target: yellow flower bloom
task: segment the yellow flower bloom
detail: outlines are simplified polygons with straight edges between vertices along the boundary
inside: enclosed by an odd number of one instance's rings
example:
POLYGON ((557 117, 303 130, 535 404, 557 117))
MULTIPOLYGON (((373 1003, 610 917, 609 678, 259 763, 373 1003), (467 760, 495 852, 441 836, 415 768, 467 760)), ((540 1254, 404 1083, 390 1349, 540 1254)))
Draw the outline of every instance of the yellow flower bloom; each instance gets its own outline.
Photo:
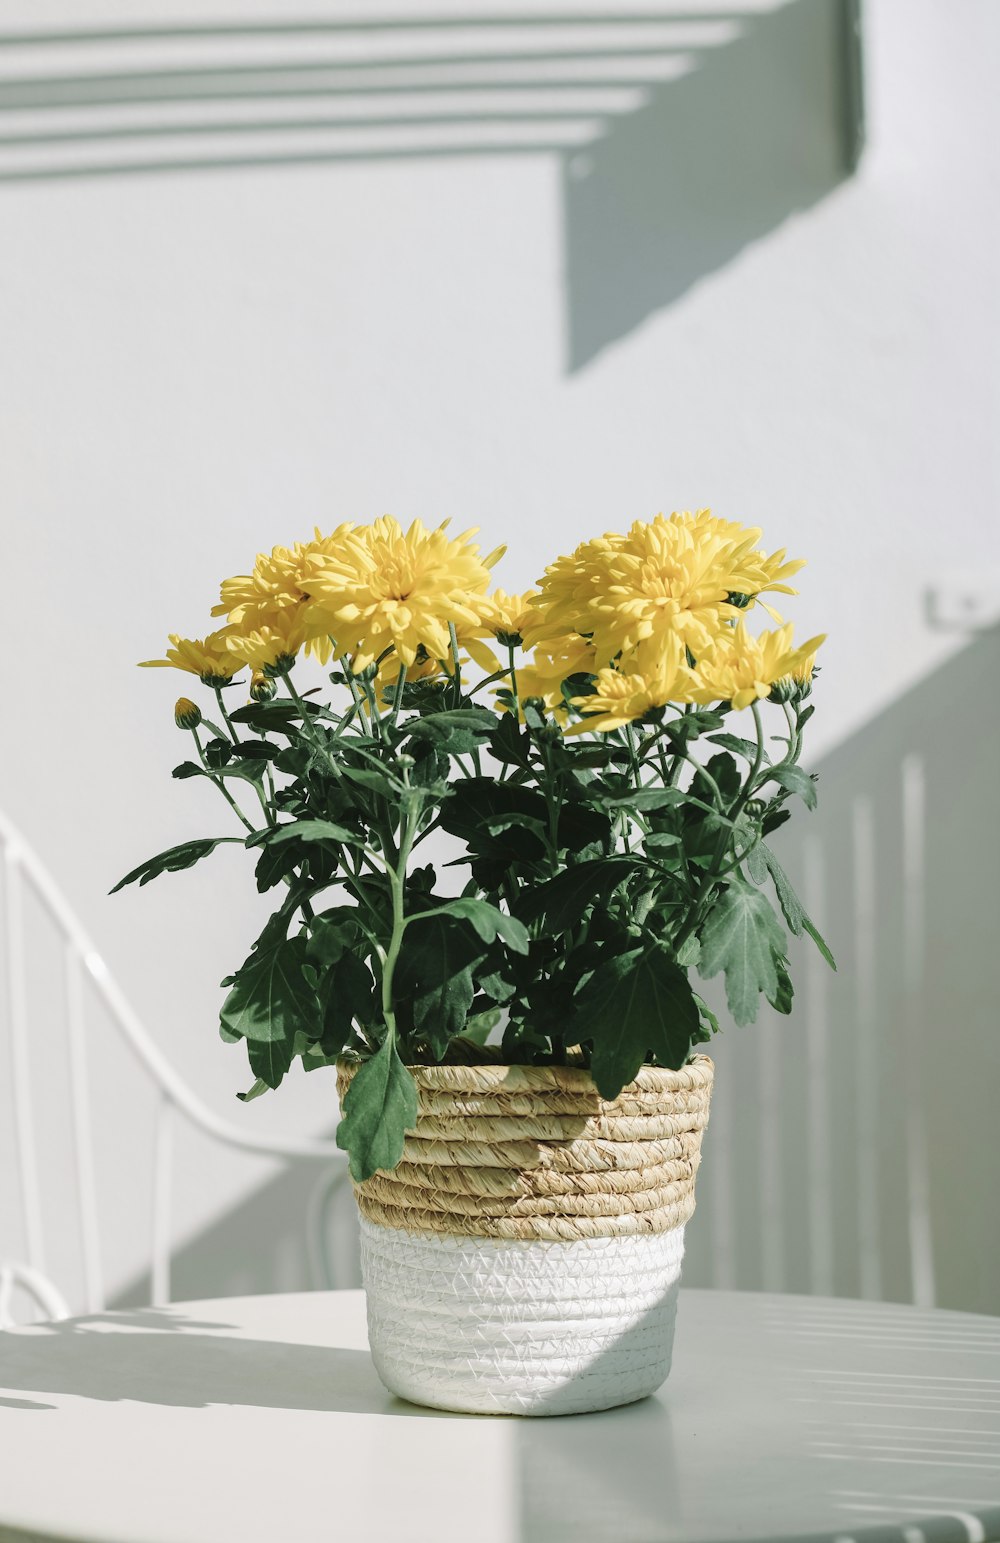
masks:
POLYGON ((482 610, 483 619, 490 631, 503 642, 508 638, 529 642, 532 628, 537 626, 542 614, 533 603, 539 593, 536 589, 517 594, 508 594, 501 589, 497 589, 485 598, 482 610))
POLYGON ((741 621, 736 627, 720 635, 697 663, 697 672, 714 699, 730 702, 734 709, 740 710, 769 695, 775 683, 804 667, 807 660, 812 660, 825 635, 814 637, 798 648, 793 648, 792 637, 793 628, 790 623, 755 638, 748 633, 745 622, 741 621))
POLYGON ((165 658, 140 662, 140 667, 172 667, 196 675, 207 685, 225 684, 238 672, 242 661, 230 652, 227 645, 234 629, 226 627, 208 635, 203 639, 187 639, 175 634, 169 635, 169 646, 165 658))
POLYGON ((222 582, 219 605, 213 608, 212 615, 227 615, 231 623, 247 634, 268 628, 282 629, 291 625, 293 615, 301 624, 307 650, 325 664, 331 656, 332 648, 325 629, 324 618, 315 616, 305 578, 309 562, 315 555, 336 554, 342 549, 344 538, 355 529, 354 523, 343 523, 325 538, 317 529, 312 541, 288 547, 276 546, 268 553, 258 554, 251 574, 234 576, 222 582))
MULTIPOLYGON (((815 651, 802 655, 792 667, 789 673, 792 679, 799 683, 807 684, 811 682, 814 674, 816 655, 815 651)), ((796 654, 802 654, 802 650, 798 650, 796 654)))
POLYGON ((264 624, 246 632, 234 627, 226 644, 233 656, 266 676, 286 674, 306 641, 305 618, 301 609, 275 612, 271 624, 264 624))
POLYGON ((592 637, 598 656, 612 660, 646 642, 676 635, 697 654, 740 612, 729 596, 739 596, 745 605, 764 590, 790 591, 785 579, 803 565, 785 561, 783 551, 770 558, 755 549, 761 530, 723 521, 704 509, 695 514, 681 512, 633 524, 625 535, 611 534, 583 543, 574 553, 551 564, 540 581, 540 597, 534 604, 548 613, 537 634, 540 639, 572 630, 592 637))
POLYGON ((598 667, 597 656, 589 640, 576 634, 554 639, 543 645, 536 646, 529 662, 517 669, 518 696, 522 702, 532 698, 540 698, 549 710, 560 711, 565 710, 565 701, 561 689, 563 681, 576 674, 596 674, 598 667))
POLYGON ((621 727, 671 703, 680 704, 705 700, 705 690, 696 673, 687 665, 684 647, 676 637, 662 653, 657 670, 651 673, 627 673, 613 667, 600 669, 597 673, 594 693, 573 699, 573 704, 584 717, 566 729, 567 735, 588 732, 607 732, 621 727))
POLYGON ((481 560, 470 530, 455 538, 447 537, 445 525, 428 531, 418 519, 404 532, 396 520, 387 516, 346 536, 337 552, 312 553, 306 562, 305 583, 326 631, 336 638, 339 650, 352 656, 353 669, 362 671, 390 647, 408 668, 415 663, 421 647, 434 660, 448 660, 452 649, 448 623, 463 631, 466 647, 472 653, 475 638, 485 632, 480 609, 489 584, 489 568, 502 554, 502 548, 481 560))

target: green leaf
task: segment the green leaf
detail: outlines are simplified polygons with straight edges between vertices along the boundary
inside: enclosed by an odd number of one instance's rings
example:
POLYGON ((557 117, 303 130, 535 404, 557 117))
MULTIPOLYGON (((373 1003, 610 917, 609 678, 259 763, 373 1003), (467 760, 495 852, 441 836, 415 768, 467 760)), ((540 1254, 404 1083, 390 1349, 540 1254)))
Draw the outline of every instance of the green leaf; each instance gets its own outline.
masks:
POLYGON ((464 754, 487 742, 497 727, 497 715, 486 708, 471 706, 464 708, 431 713, 402 725, 412 739, 424 739, 451 753, 464 754))
POLYGON ((574 1028, 581 1040, 592 1039, 591 1071, 600 1094, 613 1099, 652 1054, 662 1066, 679 1068, 686 1059, 699 1022, 698 1010, 687 976, 664 947, 646 944, 602 962, 576 994, 574 1002, 574 1028))
POLYGON ((792 1009, 794 992, 787 959, 783 958, 775 958, 775 965, 777 980, 777 986, 775 992, 768 995, 768 1000, 777 1012, 788 1015, 792 1009))
POLYGON ((701 940, 694 934, 690 934, 676 952, 676 961, 681 967, 688 968, 698 963, 701 952, 701 940))
POLYGON ((802 932, 806 914, 790 881, 777 859, 767 846, 762 841, 756 849, 766 869, 770 874, 780 906, 787 924, 794 935, 799 936, 802 932))
POLYGON ((321 996, 325 1002, 324 1038, 330 1041, 330 1049, 341 1050, 349 1035, 352 1023, 356 1020, 363 1024, 371 1020, 373 1013, 373 978, 365 960, 352 951, 347 951, 329 968, 321 985, 321 996))
POLYGON ((772 804, 764 815, 761 824, 762 832, 768 836, 791 818, 791 810, 777 807, 772 804))
POLYGON ((277 845, 264 847, 255 868, 257 890, 262 893, 282 882, 293 873, 302 855, 287 843, 282 843, 277 845))
POLYGON ((281 753, 280 748, 262 739, 241 741, 231 747, 232 755, 244 759, 251 759, 269 761, 275 761, 281 753))
POLYGON ((523 922, 502 912, 495 906, 485 901, 472 898, 460 898, 435 908, 435 915, 449 914, 467 920, 484 943, 491 943, 498 937, 513 951, 520 954, 527 954, 529 946, 529 936, 523 922))
POLYGON ((259 1077, 247 1092, 243 1093, 237 1093, 237 1098, 243 1102, 250 1102, 269 1090, 269 1084, 259 1077))
POLYGON ((837 968, 836 962, 831 950, 818 930, 808 917, 804 917, 803 924, 803 930, 808 934, 815 944, 821 955, 831 968, 836 972, 837 968))
POLYGON ((799 937, 804 931, 812 938, 823 957, 833 970, 837 969, 836 962, 829 947, 808 916, 784 870, 773 853, 764 843, 760 843, 758 850, 771 876, 777 897, 787 924, 794 935, 799 937))
POLYGON ((469 1018, 460 1038, 480 1046, 487 1043, 490 1034, 500 1021, 502 1014, 499 1008, 493 1008, 477 1014, 469 1018))
POLYGON ((337 1146, 348 1152, 350 1172, 356 1182, 364 1182, 377 1172, 393 1170, 402 1157, 406 1133, 416 1127, 418 1107, 417 1090, 413 1078, 396 1051, 394 1037, 390 1034, 374 1056, 359 1066, 345 1095, 342 1118, 337 1130, 337 1146))
MULTIPOLYGON (((759 886, 765 882, 768 874, 768 868, 762 842, 757 842, 753 848, 747 853, 745 860, 748 872, 752 881, 759 886)), ((789 919, 789 924, 795 932, 795 928, 789 919)))
MULTIPOLYGON (((741 780, 739 770, 733 756, 725 752, 720 752, 709 759, 704 770, 710 774, 722 795, 723 807, 732 807, 741 789, 741 780)), ((700 768, 692 780, 692 790, 709 804, 715 807, 717 796, 714 788, 700 768)))
POLYGON ((364 836, 332 821, 321 819, 304 819, 256 831, 245 840, 248 848, 264 845, 273 846, 289 840, 297 839, 308 842, 331 841, 341 844, 364 845, 364 836))
POLYGON ((381 771, 363 767, 359 768, 341 765, 341 775, 357 785, 374 791, 387 798, 395 800, 403 790, 404 784, 387 770, 381 771))
POLYGON ((724 970, 728 1005, 736 1023, 742 1025, 756 1021, 760 993, 772 999, 778 991, 777 959, 784 958, 786 950, 785 934, 769 902, 762 892, 743 882, 735 881, 728 884, 710 912, 701 930, 702 951, 698 969, 703 978, 710 978, 724 970))
MULTIPOLYGON (((727 733, 721 733, 708 736, 710 742, 718 745, 748 760, 751 764, 755 761, 758 754, 758 746, 756 742, 727 733)), ((768 764, 770 759, 765 751, 762 751, 764 765, 768 764)))
POLYGON ((310 937, 307 947, 307 958, 325 967, 335 964, 357 939, 358 931, 356 906, 337 906, 316 917, 310 925, 310 937))
POLYGON ((465 920, 432 913, 415 919, 406 928, 394 978, 395 993, 410 999, 416 1031, 426 1038, 434 1054, 439 1057, 445 1053, 449 1041, 464 1028, 475 993, 473 967, 485 957, 486 948, 465 920))
POLYGON ((214 767, 207 769, 190 761, 182 763, 173 769, 172 775, 175 779, 184 780, 196 777, 206 777, 210 780, 232 778, 253 782, 261 781, 266 763, 260 760, 247 760, 214 767))
POLYGON ((241 841, 238 837, 195 839, 182 843, 163 852, 141 864, 116 883, 109 893, 114 894, 129 884, 138 880, 140 887, 162 873, 180 871, 192 866, 215 849, 218 845, 241 841))
POLYGON ((712 730, 721 729, 724 720, 721 713, 709 709, 685 714, 667 723, 664 728, 667 739, 675 749, 682 749, 690 741, 712 730))
POLYGON ((643 846, 648 851, 657 852, 682 845, 682 839, 679 835, 666 832, 651 832, 643 835, 643 846))
POLYGON ((598 794, 602 806, 610 808, 624 807, 631 810, 654 810, 676 806, 684 802, 685 796, 684 790, 677 788, 658 788, 645 787, 632 789, 618 794, 598 794))
POLYGON ((252 1041, 291 1041, 297 1028, 319 1021, 319 1005, 316 993, 302 973, 306 958, 306 938, 301 935, 288 939, 279 935, 276 941, 262 941, 239 969, 221 1011, 221 1022, 229 1032, 252 1041))
POLYGON ((568 867, 553 878, 523 891, 518 900, 518 914, 526 922, 543 919, 547 931, 559 933, 577 926, 593 901, 600 899, 606 902, 638 866, 634 859, 623 855, 585 861, 568 867))
POLYGON ((814 779, 799 766, 794 764, 780 764, 768 771, 762 782, 773 781, 801 797, 811 811, 817 807, 817 793, 814 779))
POLYGON ((698 993, 693 993, 703 1026, 706 1031, 706 1038, 720 1031, 720 1024, 715 1013, 698 993))
POLYGON ((499 783, 488 777, 474 777, 458 782, 442 807, 440 817, 441 827, 468 847, 471 852, 509 861, 513 859, 536 860, 544 855, 544 843, 532 828, 524 826, 524 820, 537 821, 544 827, 548 816, 546 801, 537 790, 510 783, 499 783), (490 822, 504 821, 512 818, 509 827, 494 835, 489 830, 490 822))
POLYGON ((312 745, 294 741, 281 752, 274 764, 277 771, 295 778, 305 777, 312 763, 314 753, 312 745))
POLYGON ((275 700, 269 703, 250 703, 230 713, 230 720, 234 723, 245 725, 258 732, 266 735, 270 733, 294 734, 298 733, 297 725, 301 716, 296 703, 280 700, 275 700))
POLYGON ((269 1088, 276 1089, 290 1068, 293 1055, 294 1034, 286 1038, 257 1041, 249 1040, 247 1046, 250 1066, 256 1078, 269 1088))
POLYGON ((233 747, 228 739, 215 737, 207 741, 204 747, 205 760, 210 768, 217 770, 227 765, 233 754, 233 747))

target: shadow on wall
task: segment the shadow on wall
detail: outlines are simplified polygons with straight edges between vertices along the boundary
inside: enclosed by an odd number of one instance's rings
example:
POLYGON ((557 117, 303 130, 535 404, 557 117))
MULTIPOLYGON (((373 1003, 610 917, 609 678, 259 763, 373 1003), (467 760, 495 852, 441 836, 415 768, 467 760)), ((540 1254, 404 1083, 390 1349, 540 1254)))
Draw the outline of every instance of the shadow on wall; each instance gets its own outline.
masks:
POLYGON ((768 10, 742 10, 738 0, 727 10, 574 13, 348 21, 217 24, 0 34, 0 184, 437 157, 553 155, 561 162, 564 207, 568 369, 577 369, 793 213, 819 201, 855 168, 863 139, 858 0, 788 0, 768 10))
MULTIPOLYGON (((171 1298, 178 1301, 330 1288, 347 1289, 361 1285, 359 1228, 346 1166, 330 1171, 328 1180, 317 1185, 317 1171, 313 1165, 293 1164, 173 1252, 171 1259, 171 1298), (322 1239, 322 1259, 311 1258, 310 1237, 316 1231, 322 1239), (322 1205, 318 1228, 308 1226, 313 1206, 322 1205)), ((114 1309, 145 1308, 151 1299, 151 1277, 146 1271, 115 1296, 109 1305, 114 1309)))
POLYGON ((799 0, 742 28, 728 45, 703 54, 695 71, 651 92, 648 105, 620 121, 587 152, 564 158, 568 324, 571 369, 579 368, 606 346, 682 295, 697 279, 729 262, 747 244, 766 235, 793 212, 814 205, 855 168, 860 148, 855 16, 840 0, 799 0))
POLYGON ((774 844, 792 882, 838 957, 836 976, 801 941, 793 944, 797 1000, 790 1020, 765 1010, 757 1026, 722 1034, 711 1049, 718 1072, 698 1185, 699 1209, 688 1230, 684 1283, 866 1298, 1000 1315, 1000 1155, 996 1111, 1000 1098, 1000 1047, 996 1031, 1000 981, 1000 823, 994 813, 1000 757, 1000 715, 994 686, 1000 664, 1000 627, 979 636, 820 761, 819 811, 781 832, 774 844))

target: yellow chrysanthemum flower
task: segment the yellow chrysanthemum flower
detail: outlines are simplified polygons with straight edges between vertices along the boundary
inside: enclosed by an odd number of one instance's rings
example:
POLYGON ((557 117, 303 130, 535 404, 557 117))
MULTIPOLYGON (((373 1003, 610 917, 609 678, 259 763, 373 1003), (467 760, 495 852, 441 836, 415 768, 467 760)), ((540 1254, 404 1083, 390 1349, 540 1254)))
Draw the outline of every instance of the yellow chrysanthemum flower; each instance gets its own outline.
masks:
POLYGON ((166 658, 142 661, 140 667, 162 667, 175 668, 196 675, 207 685, 225 684, 239 671, 242 661, 230 652, 227 645, 234 629, 228 626, 210 634, 203 639, 189 639, 170 633, 168 640, 171 646, 166 650, 166 658))
POLYGON ((522 702, 532 698, 540 698, 550 710, 560 711, 566 708, 561 688, 564 681, 575 674, 596 674, 599 664, 596 653, 589 640, 577 634, 554 639, 543 645, 536 645, 529 662, 517 670, 518 695, 522 702))
POLYGON ((502 555, 502 547, 483 560, 470 540, 473 530, 449 539, 445 524, 430 531, 417 519, 405 532, 396 520, 387 516, 346 536, 337 553, 314 553, 307 559, 305 582, 325 630, 337 639, 338 648, 352 657, 353 668, 360 672, 391 647, 408 669, 416 662, 419 649, 435 660, 448 660, 451 652, 450 623, 464 632, 466 648, 472 653, 475 639, 486 632, 480 611, 489 583, 491 565, 502 555))
POLYGON ((775 683, 804 667, 807 660, 812 660, 825 635, 814 637, 798 648, 793 648, 792 637, 793 629, 790 623, 754 638, 742 620, 736 627, 723 633, 697 661, 697 672, 714 699, 730 702, 734 709, 740 710, 769 695, 775 683))
POLYGON ((687 665, 684 645, 676 637, 662 652, 657 670, 650 673, 627 673, 613 667, 600 669, 597 673, 594 693, 574 698, 572 703, 584 717, 566 729, 567 735, 588 732, 607 732, 644 717, 650 711, 663 708, 669 703, 680 704, 705 701, 706 691, 696 672, 687 665))
POLYGON ((235 626, 227 640, 227 646, 232 656, 268 677, 287 673, 307 639, 303 609, 274 612, 271 624, 264 624, 245 632, 235 626))
POLYGON ((512 646, 518 646, 516 639, 530 646, 532 629, 537 627, 542 614, 534 604, 539 592, 533 589, 519 594, 508 594, 501 589, 497 589, 485 598, 482 611, 483 619, 490 631, 506 646, 506 639, 512 639, 512 646))
POLYGON ((790 591, 785 580, 803 564, 785 561, 783 551, 770 558, 755 549, 761 530, 723 521, 702 510, 694 514, 684 511, 633 524, 625 535, 611 534, 581 544, 571 556, 559 558, 542 576, 536 607, 547 613, 537 632, 539 639, 573 630, 592 637, 598 656, 613 659, 649 642, 674 635, 698 654, 739 614, 739 606, 755 599, 764 590, 790 591), (738 604, 730 603, 730 595, 741 597, 738 604))
POLYGON ((198 727, 202 721, 202 714, 197 704, 185 697, 181 697, 176 701, 174 709, 174 720, 177 727, 186 730, 192 730, 198 727))
POLYGON ((323 537, 317 527, 312 542, 297 543, 292 547, 275 546, 270 553, 258 553, 252 573, 225 579, 221 585, 220 602, 213 609, 212 615, 225 615, 242 633, 249 634, 268 628, 280 630, 290 625, 290 617, 297 617, 301 625, 307 651, 325 665, 333 651, 323 616, 317 615, 304 579, 310 560, 317 555, 335 555, 342 550, 344 538, 357 528, 352 522, 340 524, 330 535, 323 537))
MULTIPOLYGON (((816 650, 810 653, 802 655, 792 667, 789 673, 792 679, 798 683, 807 684, 812 681, 815 669, 816 650)), ((802 654, 802 650, 798 650, 796 654, 802 654)))

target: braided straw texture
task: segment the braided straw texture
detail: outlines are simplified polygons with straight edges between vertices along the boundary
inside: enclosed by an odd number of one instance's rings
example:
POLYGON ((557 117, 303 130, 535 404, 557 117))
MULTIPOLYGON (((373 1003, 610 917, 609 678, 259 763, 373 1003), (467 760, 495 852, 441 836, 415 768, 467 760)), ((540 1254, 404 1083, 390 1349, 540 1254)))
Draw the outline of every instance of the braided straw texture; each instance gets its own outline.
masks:
POLYGON ((414 1233, 386 1228, 361 1218, 361 1262, 367 1295, 369 1339, 376 1371, 389 1391, 417 1403, 464 1412, 543 1416, 581 1413, 633 1402, 657 1390, 669 1372, 683 1248, 683 1227, 659 1233, 581 1238, 574 1241, 533 1241, 414 1233))
MULTIPOLYGON (((414 1234, 521 1241, 565 1242, 666 1233, 683 1226, 692 1214, 702 1132, 708 1119, 713 1067, 708 1057, 696 1056, 677 1072, 645 1066, 614 1100, 601 1099, 588 1072, 576 1067, 479 1065, 411 1067, 419 1093, 418 1119, 398 1167, 354 1186, 361 1217, 383 1227, 414 1234)), ((342 1102, 357 1065, 345 1060, 338 1065, 338 1091, 342 1102)))

